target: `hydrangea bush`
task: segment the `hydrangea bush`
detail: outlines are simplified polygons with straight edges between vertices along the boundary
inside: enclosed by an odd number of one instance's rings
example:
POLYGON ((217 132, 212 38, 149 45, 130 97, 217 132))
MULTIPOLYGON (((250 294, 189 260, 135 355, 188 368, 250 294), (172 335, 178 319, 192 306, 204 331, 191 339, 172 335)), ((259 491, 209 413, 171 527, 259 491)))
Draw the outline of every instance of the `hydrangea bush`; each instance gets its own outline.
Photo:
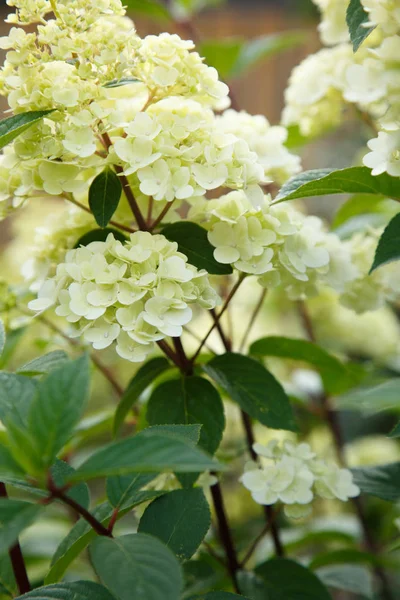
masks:
MULTIPOLYGON (((321 11, 320 37, 325 47, 296 66, 289 80, 281 125, 271 125, 266 117, 242 111, 217 69, 224 44, 207 63, 189 14, 203 4, 189 1, 131 3, 134 7, 174 21, 181 34, 138 35, 120 0, 8 0, 10 31, 0 42, 7 54, 0 75, 0 90, 10 109, 0 126, 0 215, 14 224, 46 208, 31 245, 25 245, 19 260, 22 277, 1 279, 0 468, 0 597, 70 600, 224 600, 228 598, 306 600, 345 598, 395 599, 399 593, 396 507, 382 510, 380 502, 400 500, 400 454, 394 441, 381 436, 370 442, 383 464, 371 466, 366 445, 347 446, 345 414, 389 412, 386 434, 399 438, 400 428, 389 414, 398 410, 400 263, 400 221, 396 201, 400 201, 400 142, 399 97, 400 4, 395 0, 313 0, 321 11), (351 114, 369 135, 356 167, 304 171, 295 148, 342 124, 351 114), (305 211, 301 198, 350 193, 331 225, 305 211), (51 349, 21 366, 13 355, 23 332, 40 327, 47 337, 36 342, 51 349), (55 529, 56 542, 45 543, 47 523, 55 529), (263 336, 262 315, 275 321, 263 336), (91 388, 93 370, 103 379, 91 388), (386 512, 384 528, 373 517, 386 512)), ((243 41, 239 45, 241 68, 232 60, 234 76, 253 60, 243 41)), ((273 41, 268 38, 256 41, 266 56, 273 41)))

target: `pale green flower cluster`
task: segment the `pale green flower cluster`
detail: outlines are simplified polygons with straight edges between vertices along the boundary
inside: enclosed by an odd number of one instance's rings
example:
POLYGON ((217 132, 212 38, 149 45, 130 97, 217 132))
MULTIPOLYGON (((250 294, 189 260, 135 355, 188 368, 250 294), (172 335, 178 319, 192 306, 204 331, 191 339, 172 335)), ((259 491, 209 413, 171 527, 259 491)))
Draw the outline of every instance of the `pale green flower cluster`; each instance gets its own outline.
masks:
POLYGON ((251 115, 244 111, 236 111, 231 109, 224 112, 218 119, 218 125, 224 133, 231 133, 246 141, 251 151, 255 152, 258 156, 258 160, 264 168, 264 176, 265 180, 269 179, 280 184, 284 183, 289 178, 301 171, 300 158, 296 155, 291 153, 284 145, 288 136, 288 132, 284 127, 278 126, 271 126, 265 116, 261 115, 251 115))
POLYGON ((375 310, 383 306, 388 301, 397 301, 400 294, 400 264, 396 261, 383 266, 369 274, 370 268, 373 262, 376 249, 382 230, 370 230, 366 232, 357 233, 346 243, 351 254, 351 259, 358 271, 358 276, 346 284, 340 300, 343 305, 358 313, 375 310))
POLYGON ((339 467, 335 464, 330 464, 319 458, 307 443, 295 444, 286 440, 281 446, 277 440, 273 440, 266 446, 256 443, 253 447, 254 451, 264 460, 261 466, 254 463, 248 463, 241 478, 241 483, 250 491, 255 502, 264 505, 271 505, 281 501, 284 505, 284 511, 287 516, 293 518, 301 518, 307 516, 311 513, 311 504, 316 496, 326 499, 337 499, 344 501, 359 495, 360 491, 358 486, 354 484, 351 471, 339 467))
POLYGON ((340 43, 349 41, 349 34, 346 19, 346 12, 349 4, 349 0, 313 0, 314 4, 318 7, 321 13, 321 21, 318 27, 322 42, 326 45, 335 45, 340 43))
POLYGON ((292 207, 289 203, 270 205, 270 197, 265 196, 262 206, 254 208, 243 192, 232 192, 215 200, 199 202, 189 211, 189 217, 200 220, 208 229, 208 239, 215 248, 214 257, 219 262, 232 265, 236 269, 241 272, 258 276, 259 285, 269 288, 281 286, 292 300, 316 294, 319 286, 328 285, 339 291, 343 290, 346 283, 354 278, 356 272, 351 260, 350 252, 337 236, 326 232, 320 219, 313 216, 306 216, 292 207))
POLYGON ((185 255, 177 251, 177 243, 169 242, 163 235, 152 235, 147 232, 137 232, 130 235, 130 239, 124 245, 110 234, 105 242, 93 242, 86 246, 68 251, 63 262, 58 265, 55 276, 46 280, 38 292, 38 298, 28 304, 31 310, 41 312, 52 306, 56 306, 55 312, 73 325, 76 334, 99 350, 108 347, 115 341, 117 353, 123 358, 135 362, 143 361, 154 348, 154 343, 168 336, 179 337, 182 333, 182 327, 192 319, 192 310, 188 305, 196 303, 207 309, 214 308, 218 302, 218 296, 210 285, 206 271, 200 271, 188 263, 185 255))
POLYGON ((131 179, 134 186, 136 181, 141 192, 155 200, 168 202, 202 196, 207 191, 221 187, 240 188, 248 189, 250 194, 263 195, 258 184, 264 177, 263 169, 255 152, 251 152, 246 142, 232 134, 221 132, 216 126, 214 113, 196 101, 180 97, 170 97, 149 106, 146 112, 139 112, 135 117, 124 129, 126 135, 112 138, 113 144, 111 158, 114 162, 120 162, 125 174, 135 176, 131 179))

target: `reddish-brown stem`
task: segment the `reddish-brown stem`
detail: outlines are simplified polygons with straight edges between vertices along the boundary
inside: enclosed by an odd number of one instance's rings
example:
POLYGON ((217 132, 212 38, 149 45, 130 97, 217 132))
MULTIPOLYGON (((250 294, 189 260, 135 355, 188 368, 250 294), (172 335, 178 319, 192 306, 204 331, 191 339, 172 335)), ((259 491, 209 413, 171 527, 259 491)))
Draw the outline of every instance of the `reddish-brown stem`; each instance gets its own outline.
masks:
POLYGON ((87 510, 79 504, 72 498, 65 494, 62 488, 57 488, 54 484, 50 477, 48 483, 48 488, 50 495, 47 499, 47 503, 56 498, 74 510, 78 514, 89 523, 95 532, 99 535, 109 537, 113 537, 111 532, 87 510))
MULTIPOLYGON (((331 433, 334 443, 338 461, 343 467, 347 467, 344 452, 344 442, 337 412, 332 408, 330 396, 323 392, 320 396, 320 401, 323 415, 331 433)), ((352 502, 360 523, 364 538, 364 543, 367 550, 372 554, 379 556, 379 550, 371 534, 364 510, 361 497, 352 498, 352 502)), ((312 321, 306 306, 303 302, 299 302, 298 307, 301 320, 305 331, 309 340, 315 343, 316 338, 312 321)), ((376 577, 380 580, 382 595, 385 600, 393 600, 393 598, 385 571, 379 565, 375 565, 374 570, 376 577)))
MULTIPOLYGON (((73 198, 72 194, 64 197, 73 204, 90 214, 93 214, 91 210, 83 204, 73 198)), ((136 230, 134 229, 117 222, 113 220, 110 220, 109 223, 110 224, 117 228, 130 233, 134 233, 136 230)))
POLYGON ((166 215, 169 211, 173 203, 174 202, 168 202, 163 209, 159 215, 154 221, 151 225, 150 230, 151 231, 153 231, 162 221, 166 215))
POLYGON ((179 369, 181 369, 181 365, 179 359, 176 355, 172 348, 164 341, 166 340, 160 340, 156 343, 160 348, 168 357, 179 369))
POLYGON ((262 308, 267 293, 267 289, 263 289, 259 299, 252 313, 248 324, 239 347, 239 352, 242 352, 244 349, 252 329, 255 323, 260 311, 262 308))
MULTIPOLYGON (((25 563, 19 542, 17 541, 8 551, 13 571, 18 588, 20 593, 24 594, 30 591, 31 589, 30 583, 28 577, 25 563)), ((0 497, 8 498, 6 487, 4 483, 0 481, 0 497)))
POLYGON ((181 367, 181 371, 187 375, 193 375, 193 365, 188 359, 184 350, 181 339, 180 337, 176 337, 172 338, 174 343, 175 353, 180 363, 181 367))
POLYGON ((228 307, 230 302, 236 293, 242 282, 245 276, 246 275, 242 274, 241 275, 238 280, 231 290, 221 310, 215 318, 213 324, 204 337, 195 353, 191 359, 191 363, 193 364, 200 353, 204 345, 211 334, 217 326, 222 316, 228 307))
MULTIPOLYGON (((115 170, 119 176, 124 192, 140 230, 147 231, 147 225, 145 220, 143 216, 137 203, 126 175, 124 175, 122 167, 118 165, 114 165, 115 170)), ((102 138, 104 145, 108 150, 112 146, 112 142, 107 132, 102 133, 102 138)))
POLYGON ((152 218, 152 215, 154 200, 152 196, 150 196, 148 205, 147 216, 146 222, 148 227, 150 227, 152 218))
POLYGON ((237 572, 240 567, 237 557, 230 529, 228 522, 222 495, 220 484, 218 482, 210 488, 217 520, 219 537, 225 550, 228 569, 236 592, 240 593, 237 580, 237 572))
POLYGON ((120 508, 116 507, 113 512, 107 528, 110 533, 112 534, 113 530, 118 518, 119 513, 119 509, 120 508))
POLYGON ((210 312, 214 320, 216 328, 218 332, 225 349, 227 352, 231 352, 232 348, 232 343, 230 339, 226 336, 224 332, 215 309, 211 309, 210 312))

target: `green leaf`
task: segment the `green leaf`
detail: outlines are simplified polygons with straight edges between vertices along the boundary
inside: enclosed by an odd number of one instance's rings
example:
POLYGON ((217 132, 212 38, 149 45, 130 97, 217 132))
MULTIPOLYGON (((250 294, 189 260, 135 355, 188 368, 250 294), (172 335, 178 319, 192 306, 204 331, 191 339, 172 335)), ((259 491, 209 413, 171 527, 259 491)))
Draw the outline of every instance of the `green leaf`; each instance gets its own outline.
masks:
POLYGON ((1 481, 5 482, 4 481, 4 476, 19 476, 24 475, 24 471, 22 470, 20 465, 17 463, 9 449, 1 444, 0 445, 0 471, 1 481))
POLYGON ((335 403, 338 408, 343 409, 355 410, 369 414, 374 414, 385 411, 398 411, 400 408, 400 378, 393 378, 391 379, 372 387, 365 387, 361 386, 342 395, 336 399, 335 403))
POLYGON ((370 273, 380 266, 399 259, 400 257, 400 213, 394 217, 386 227, 379 241, 375 254, 373 264, 371 268, 370 273))
POLYGON ((107 490, 107 496, 112 506, 117 507, 131 503, 136 503, 142 488, 152 481, 158 474, 152 473, 150 474, 137 474, 125 476, 116 476, 107 478, 106 486, 107 490))
POLYGON ((13 355, 19 343, 22 339, 28 327, 20 327, 20 328, 9 331, 6 339, 2 354, 0 356, 0 369, 4 368, 13 355))
POLYGON ((269 336, 256 341, 250 347, 250 354, 257 356, 273 356, 308 362, 317 368, 320 373, 323 380, 324 386, 327 391, 334 394, 339 393, 353 386, 357 381, 352 373, 348 371, 345 365, 316 344, 300 339, 294 339, 281 337, 269 336))
POLYGON ((349 591, 360 595, 364 598, 373 599, 373 581, 370 571, 366 568, 360 565, 344 565, 339 565, 323 567, 317 570, 316 573, 323 583, 328 587, 349 591))
POLYGON ((268 595, 268 600, 331 600, 330 594, 322 583, 310 570, 290 559, 277 558, 268 561, 256 567, 255 572, 267 585, 268 595))
POLYGON ((122 191, 122 185, 118 176, 111 168, 106 167, 104 171, 97 176, 90 185, 88 198, 89 202, 89 206, 94 216, 97 223, 100 227, 105 228, 109 222, 118 206, 122 191))
POLYGON ((208 380, 194 376, 167 381, 158 386, 153 392, 148 404, 146 416, 149 425, 159 425, 168 423, 189 425, 197 423, 202 425, 200 435, 199 446, 211 455, 215 453, 221 441, 225 425, 224 411, 222 401, 217 391, 208 380))
POLYGON ((27 376, 34 376, 48 373, 64 364, 68 361, 68 356, 63 350, 57 350, 32 360, 16 370, 16 373, 27 376))
POLYGON ((206 230, 195 223, 187 221, 180 221, 166 226, 161 232, 168 240, 177 242, 179 251, 186 255, 190 263, 200 269, 205 269, 208 273, 222 275, 232 273, 232 268, 228 265, 222 264, 217 262, 214 257, 214 248, 208 240, 206 230))
POLYGON ((378 497, 386 501, 395 502, 400 499, 400 462, 396 462, 383 465, 368 467, 356 468, 352 469, 354 481, 359 487, 363 493, 378 497))
POLYGON ((253 359, 235 353, 227 353, 213 359, 203 367, 206 373, 218 384, 222 387, 231 399, 238 403, 242 410, 263 424, 275 429, 296 430, 293 413, 287 396, 280 384, 267 369, 253 359))
POLYGON ((356 52, 362 43, 369 35, 373 31, 374 27, 366 27, 364 26, 369 20, 368 14, 365 10, 360 0, 350 0, 346 13, 346 20, 350 35, 350 39, 352 43, 354 52, 356 52))
POLYGON ((3 322, 0 318, 0 357, 3 352, 5 346, 6 340, 6 334, 3 322))
MULTIPOLYGON (((60 543, 52 559, 51 568, 45 579, 45 583, 54 583, 60 580, 69 566, 81 553, 97 535, 87 521, 82 518, 80 518, 65 538, 60 543)), ((132 498, 122 504, 117 516, 117 521, 121 518, 136 506, 142 503, 157 497, 164 492, 157 492, 149 491, 147 492, 138 492, 135 500, 132 498)), ((107 527, 114 512, 114 507, 107 502, 104 502, 96 507, 92 512, 93 516, 105 526, 107 527)))
POLYGON ((392 429, 388 435, 388 437, 395 438, 396 438, 400 437, 400 423, 399 421, 393 429, 392 429))
POLYGON ((28 129, 47 115, 51 113, 54 109, 49 110, 39 111, 34 111, 18 114, 0 121, 0 149, 4 148, 7 145, 28 129))
POLYGON ((244 571, 243 570, 238 572, 237 577, 240 591, 247 595, 245 596, 252 600, 270 600, 271 597, 274 600, 286 600, 286 597, 270 596, 270 592, 265 581, 252 572, 244 571))
POLYGON ((150 360, 140 368, 131 380, 124 393, 117 408, 115 415, 113 427, 114 434, 116 436, 120 428, 123 423, 126 416, 136 401, 147 387, 164 372, 170 368, 170 364, 166 358, 162 357, 157 357, 150 360))
POLYGON ((383 219, 387 219, 392 217, 399 212, 399 203, 393 200, 381 196, 366 194, 356 194, 351 197, 339 207, 335 215, 332 225, 335 230, 341 231, 341 226, 354 218, 358 217, 378 215, 383 219))
POLYGON ((141 81, 136 78, 132 77, 124 77, 120 79, 115 79, 103 85, 104 88, 114 88, 123 86, 138 82, 141 81))
POLYGON ((300 198, 348 193, 360 193, 384 195, 390 198, 400 200, 400 179, 397 177, 392 177, 386 173, 376 176, 371 176, 371 170, 366 167, 352 167, 338 170, 326 169, 319 169, 307 171, 293 177, 286 183, 282 187, 274 202, 280 202, 300 198))
POLYGON ((65 582, 38 588, 18 597, 16 600, 30 599, 43 600, 115 600, 115 597, 104 587, 97 583, 89 581, 76 581, 72 582, 65 582))
POLYGON ((123 243, 128 239, 122 232, 116 229, 112 228, 102 228, 93 230, 83 235, 75 244, 74 249, 82 246, 86 246, 95 241, 100 241, 105 242, 109 234, 112 233, 115 239, 120 241, 123 243))
POLYGON ((206 64, 215 68, 218 72, 221 79, 228 79, 232 74, 242 49, 245 42, 240 38, 224 38, 222 39, 214 40, 208 39, 201 43, 199 48, 199 52, 202 57, 204 57, 206 64))
POLYGON ((193 600, 227 600, 240 598, 244 599, 245 597, 241 595, 234 594, 229 592, 219 591, 215 591, 217 592, 210 592, 200 596, 196 596, 193 600))
MULTIPOLYGON (((68 479, 75 471, 75 469, 65 462, 57 459, 55 463, 51 468, 51 475, 54 483, 58 488, 62 488, 66 483, 68 479)), ((71 487, 67 490, 66 495, 76 501, 81 506, 88 510, 90 503, 90 494, 88 486, 83 482, 71 487)))
POLYGON ((126 6, 128 11, 132 11, 134 17, 136 14, 146 16, 152 19, 162 22, 169 21, 171 18, 169 12, 165 6, 161 3, 156 0, 124 0, 124 6, 126 6))
POLYGON ((211 524, 211 515, 207 501, 201 488, 175 490, 153 501, 146 509, 140 521, 138 531, 153 535, 158 538, 168 546, 180 560, 190 559, 200 545, 207 533, 211 524))
MULTIPOLYGON (((71 480, 85 479, 114 475, 126 475, 131 473, 160 472, 167 470, 178 472, 201 472, 205 470, 221 470, 222 466, 197 448, 191 445, 180 437, 168 435, 158 428, 154 427, 143 430, 133 437, 106 446, 99 450, 78 468, 71 480)), ((182 433, 186 426, 176 426, 181 428, 182 433)))
POLYGON ((249 68, 253 67, 261 61, 283 51, 292 49, 304 43, 306 39, 306 33, 298 31, 283 32, 265 35, 251 40, 243 44, 229 76, 238 77, 244 74, 249 68))
POLYGON ((38 451, 41 455, 43 465, 51 465, 58 452, 62 449, 69 439, 75 426, 81 417, 84 410, 89 390, 90 381, 88 356, 84 355, 76 360, 72 361, 53 371, 40 383, 37 394, 30 408, 29 421, 29 428, 38 451))
POLYGON ((100 579, 113 593, 120 600, 168 600, 178 600, 183 586, 183 580, 180 565, 171 551, 157 539, 141 533, 127 535, 117 538, 98 537, 91 545, 90 554, 93 565, 100 579))
POLYGON ((5 498, 0 498, 0 546, 3 551, 14 545, 20 533, 34 522, 44 507, 23 501, 5 498))
POLYGON ((4 552, 4 553, 0 555, 0 598, 2 594, 15 598, 18 592, 12 565, 8 552, 4 552))
POLYGON ((313 557, 309 564, 309 568, 316 569, 329 565, 346 564, 370 564, 375 565, 379 564, 380 558, 369 552, 362 551, 355 548, 344 548, 346 549, 333 550, 320 553, 313 557))
POLYGON ((27 424, 29 411, 38 386, 37 382, 22 376, 4 372, 0 372, 0 419, 7 427, 10 422, 15 423, 18 427, 25 428, 27 424))

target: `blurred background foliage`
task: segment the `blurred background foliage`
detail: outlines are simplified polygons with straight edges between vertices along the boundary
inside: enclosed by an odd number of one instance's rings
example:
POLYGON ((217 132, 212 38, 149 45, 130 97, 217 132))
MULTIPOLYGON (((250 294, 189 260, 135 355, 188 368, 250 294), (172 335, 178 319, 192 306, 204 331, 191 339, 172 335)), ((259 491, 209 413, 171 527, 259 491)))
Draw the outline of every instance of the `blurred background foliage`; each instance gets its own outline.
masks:
MULTIPOLYGON (((141 36, 168 30, 190 38, 189 15, 201 39, 201 51, 229 82, 239 106, 252 114, 263 114, 274 124, 279 123, 285 87, 292 68, 320 46, 316 28, 319 18, 311 0, 206 0, 174 0, 173 10, 179 23, 171 21, 163 4, 149 0, 128 0, 129 11, 141 36), (190 4, 201 10, 190 16, 190 4)), ((363 385, 377 384, 400 376, 400 336, 399 313, 389 307, 359 316, 339 305, 334 297, 328 294, 308 301, 308 308, 313 319, 318 343, 340 357, 352 357, 368 373, 363 385)), ((311 519, 292 523, 279 516, 283 539, 289 550, 307 565, 312 555, 321 557, 315 567, 324 568, 327 581, 336 565, 358 565, 358 579, 349 578, 344 590, 335 592, 337 600, 373 598, 369 570, 372 558, 356 550, 361 534, 350 508, 334 501, 319 501, 311 519)), ((377 402, 360 407, 360 394, 337 399, 346 442, 346 453, 351 466, 385 463, 400 460, 399 441, 386 437, 400 413, 400 392, 376 392, 379 401, 385 393, 389 410, 377 410, 377 402)), ((243 464, 244 442, 238 409, 227 401, 226 408, 228 426, 218 457, 233 462, 224 482, 228 510, 240 552, 245 553, 250 541, 263 527, 261 508, 252 501, 248 492, 236 483, 243 464)), ((320 377, 308 364, 274 358, 268 360, 268 367, 284 382, 294 399, 303 437, 325 456, 333 455, 333 445, 327 428, 308 409, 322 391, 320 377)), ((45 225, 48 217, 60 211, 60 204, 50 199, 45 202, 33 202, 15 219, 9 219, 0 226, 1 278, 22 286, 20 267, 32 242, 35 227, 45 225)), ((77 350, 62 336, 62 322, 38 320, 29 329, 25 327, 26 317, 12 310, 7 312, 8 325, 11 329, 1 367, 11 371, 36 356, 60 348, 73 355, 77 350)), ((293 136, 290 144, 301 154, 304 168, 337 167, 352 165, 369 136, 357 117, 349 111, 343 126, 338 130, 302 146, 293 136)), ((91 407, 69 452, 72 462, 78 462, 95 446, 109 439, 113 413, 118 401, 115 391, 95 366, 91 407)), ((39 583, 49 565, 49 559, 69 529, 71 516, 53 507, 47 517, 26 531, 22 539, 32 579, 39 583)), ((398 536, 394 523, 400 512, 398 505, 369 497, 366 507, 368 520, 382 550, 381 561, 390 568, 393 577, 399 572, 400 558, 396 540, 398 536)), ((247 342, 269 335, 304 336, 303 327, 294 304, 275 292, 267 296, 261 317, 247 342)), ((236 340, 241 340, 256 293, 256 285, 249 277, 224 321, 236 340)), ((210 585, 223 586, 224 576, 218 561, 218 550, 213 548, 217 558, 201 556, 187 564, 188 583, 195 570, 210 585)), ((340 225, 358 208, 338 209, 342 200, 327 197, 305 202, 310 211, 340 225)), ((112 350, 101 352, 101 362, 113 372, 120 385, 126 385, 137 369, 134 365, 116 359, 112 350)), ((189 351, 196 348, 196 333, 209 326, 208 315, 201 314, 186 334, 185 343, 189 351)), ((68 571, 68 578, 93 577, 88 562, 78 560, 68 571)), ((251 559, 253 564, 266 559, 273 551, 266 535, 251 559)), ((134 528, 138 515, 130 514, 118 526, 126 532, 134 528)), ((0 34, 4 36, 9 26, 3 22, 9 10, 3 1, 1 8, 0 34)), ((93 484, 91 500, 102 501, 105 490, 93 484)), ((269 434, 264 428, 255 426, 258 441, 267 443, 269 434)), ((216 333, 209 340, 210 347, 223 351, 216 333)), ((398 208, 389 203, 383 208, 385 215, 398 208)), ((3 307, 1 311, 13 305, 11 294, 3 307)), ((127 431, 136 424, 133 416, 126 424, 127 431)), ((208 544, 214 547, 215 539, 211 531, 208 544)))

